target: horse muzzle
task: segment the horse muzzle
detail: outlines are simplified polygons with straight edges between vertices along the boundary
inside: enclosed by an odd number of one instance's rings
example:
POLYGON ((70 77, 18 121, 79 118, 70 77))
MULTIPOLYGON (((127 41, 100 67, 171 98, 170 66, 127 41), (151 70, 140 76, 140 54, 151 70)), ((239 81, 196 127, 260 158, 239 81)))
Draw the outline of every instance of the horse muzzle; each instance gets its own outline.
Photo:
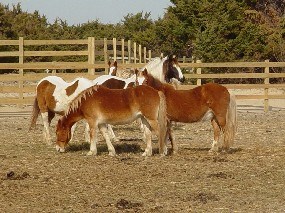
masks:
POLYGON ((55 147, 57 151, 57 152, 62 153, 66 152, 65 151, 65 148, 63 148, 58 145, 55 146, 57 147, 55 147))

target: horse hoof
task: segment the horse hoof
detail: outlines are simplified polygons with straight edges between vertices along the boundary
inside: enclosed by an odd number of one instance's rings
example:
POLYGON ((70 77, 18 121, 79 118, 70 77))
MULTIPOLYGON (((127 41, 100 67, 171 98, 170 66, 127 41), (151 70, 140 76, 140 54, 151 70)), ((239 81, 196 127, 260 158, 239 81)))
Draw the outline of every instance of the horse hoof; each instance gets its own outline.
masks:
POLYGON ((65 149, 60 147, 61 146, 56 145, 56 147, 55 147, 57 151, 57 152, 62 153, 66 152, 65 151, 65 149))
POLYGON ((113 138, 113 142, 120 142, 120 139, 116 138, 113 138))
POLYGON ((142 155, 142 156, 147 157, 152 156, 152 153, 150 152, 144 152, 142 155))
POLYGON ((96 155, 96 152, 92 151, 90 151, 85 155, 89 156, 96 155))
POLYGON ((109 152, 109 156, 115 157, 116 155, 117 154, 113 152, 109 152))

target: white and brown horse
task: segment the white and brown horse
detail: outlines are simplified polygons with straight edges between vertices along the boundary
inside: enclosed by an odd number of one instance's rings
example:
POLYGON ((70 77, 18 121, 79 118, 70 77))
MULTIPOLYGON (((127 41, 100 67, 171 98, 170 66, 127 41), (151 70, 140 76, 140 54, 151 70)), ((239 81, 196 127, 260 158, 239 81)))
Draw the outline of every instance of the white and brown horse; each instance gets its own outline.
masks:
POLYGON ((43 131, 44 139, 48 144, 51 144, 51 138, 49 128, 51 122, 55 115, 55 114, 64 115, 65 111, 68 106, 70 101, 76 97, 79 93, 93 85, 93 82, 87 79, 83 78, 77 78, 73 81, 69 83, 65 81, 61 78, 56 76, 49 76, 44 78, 37 84, 36 91, 36 96, 34 100, 33 110, 32 112, 30 129, 36 125, 37 117, 41 114, 44 127, 43 131))
POLYGON ((177 57, 173 55, 170 55, 163 58, 157 57, 153 59, 152 59, 141 69, 142 71, 145 69, 153 76, 158 79, 162 82, 170 83, 172 79, 176 79, 180 82, 184 82, 185 78, 183 74, 179 65, 177 57))
MULTIPOLYGON (((227 151, 233 143, 237 125, 236 105, 235 96, 229 93, 226 87, 215 83, 210 83, 188 90, 175 90, 170 84, 162 83, 147 72, 147 70, 143 70, 140 74, 139 78, 145 79, 143 84, 145 84, 165 93, 167 108, 167 118, 171 121, 187 123, 191 123, 206 120, 211 120, 214 132, 214 139, 210 151, 218 151, 219 147, 219 140, 221 131, 224 135, 224 140, 221 149, 227 151)), ((173 152, 177 151, 177 146, 171 131, 171 126, 169 126, 168 133, 172 144, 173 152)))
POLYGON ((120 77, 118 78, 122 78, 124 79, 129 78, 134 74, 134 70, 130 69, 118 69, 117 61, 111 62, 109 61, 108 63, 109 67, 109 71, 108 75, 115 76, 120 77))
POLYGON ((167 152, 164 148, 164 143, 166 135, 166 130, 167 124, 165 98, 162 92, 160 92, 150 87, 143 85, 135 87, 130 87, 126 89, 110 89, 103 86, 96 85, 80 93, 69 105, 66 114, 59 119, 56 132, 57 136, 56 147, 57 151, 64 152, 69 140, 71 136, 71 128, 73 124, 82 119, 84 119, 88 122, 90 129, 90 150, 87 155, 97 155, 97 149, 96 145, 97 141, 96 129, 99 128, 103 133, 107 143, 109 152, 109 155, 115 155, 115 150, 111 142, 107 133, 107 124, 116 125, 129 123, 139 118, 141 118, 147 129, 147 145, 143 156, 152 156, 151 131, 152 130, 157 134, 159 141, 159 152, 164 155, 167 152))

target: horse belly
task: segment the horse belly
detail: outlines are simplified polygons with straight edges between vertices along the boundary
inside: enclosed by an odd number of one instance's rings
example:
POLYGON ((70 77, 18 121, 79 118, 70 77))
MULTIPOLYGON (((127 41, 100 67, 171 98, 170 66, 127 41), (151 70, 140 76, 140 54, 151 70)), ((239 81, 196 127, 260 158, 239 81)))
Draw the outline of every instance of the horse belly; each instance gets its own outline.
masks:
POLYGON ((121 112, 120 113, 104 114, 100 116, 99 123, 105 123, 113 125, 119 125, 126 124, 130 123, 134 121, 138 118, 140 117, 140 113, 139 113, 121 112))

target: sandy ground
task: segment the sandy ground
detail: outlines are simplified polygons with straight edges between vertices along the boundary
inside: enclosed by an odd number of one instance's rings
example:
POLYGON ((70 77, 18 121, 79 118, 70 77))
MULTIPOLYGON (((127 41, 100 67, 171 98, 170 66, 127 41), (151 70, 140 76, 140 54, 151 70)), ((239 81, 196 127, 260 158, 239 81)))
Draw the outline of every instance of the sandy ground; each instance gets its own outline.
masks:
MULTIPOLYGON (((213 134, 212 129, 208 122, 191 124, 178 124, 173 128, 179 147, 179 154, 161 158, 157 152, 157 141, 154 136, 154 155, 148 158, 140 156, 145 145, 141 138, 141 134, 137 124, 118 126, 114 129, 121 142, 114 143, 117 153, 117 157, 108 156, 106 145, 101 136, 97 156, 86 156, 89 145, 82 140, 83 128, 82 122, 75 133, 75 141, 71 143, 66 153, 60 154, 56 152, 54 147, 42 142, 42 123, 38 120, 38 128, 32 131, 28 131, 29 123, 29 116, 23 115, 19 117, 0 117, 0 139, 1 143, 0 156, 0 212, 172 212, 285 212, 285 133, 284 122, 285 110, 275 110, 268 113, 238 110, 239 129, 233 146, 229 154, 209 154, 213 134)), ((54 140, 55 119, 51 126, 54 140)))
MULTIPOLYGON (((42 141, 42 124, 39 118, 36 130, 28 131, 31 107, 20 108, 5 106, 0 106, 0 140, 1 144, 0 153, 0 212, 175 212, 285 212, 285 130, 284 126, 285 106, 285 100, 270 100, 270 113, 263 113, 263 100, 238 100, 238 133, 230 153, 209 154, 213 132, 209 122, 189 124, 175 124, 174 133, 178 142, 179 151, 177 155, 172 155, 161 158, 158 154, 156 138, 154 136, 154 156, 145 158, 141 156, 145 144, 141 139, 142 135, 136 123, 114 127, 115 132, 121 141, 114 144, 117 152, 117 157, 108 156, 107 147, 101 135, 97 156, 86 156, 89 146, 83 139, 83 123, 80 123, 75 135, 75 140, 70 145, 66 153, 58 154, 53 146, 49 146, 42 141)), ((53 120, 51 127, 54 141, 55 139, 54 128, 58 117, 53 120)), ((245 91, 235 91, 235 94, 243 94, 245 91)))

